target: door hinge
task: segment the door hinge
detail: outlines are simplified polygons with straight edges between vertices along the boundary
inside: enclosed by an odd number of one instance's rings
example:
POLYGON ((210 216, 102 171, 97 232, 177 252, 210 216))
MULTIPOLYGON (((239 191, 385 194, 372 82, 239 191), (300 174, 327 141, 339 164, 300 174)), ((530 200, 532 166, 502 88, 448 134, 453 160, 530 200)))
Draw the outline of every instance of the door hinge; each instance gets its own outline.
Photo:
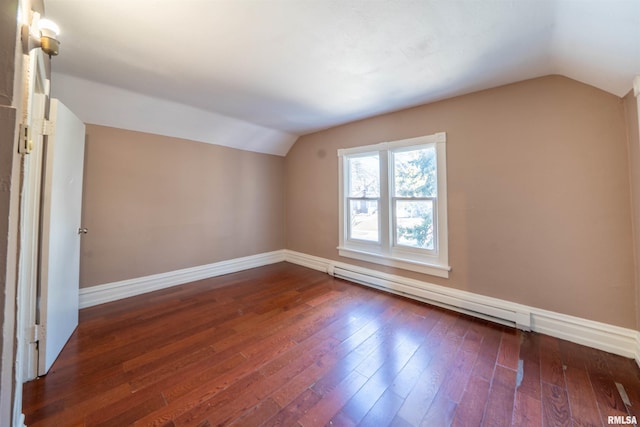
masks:
POLYGON ((34 343, 42 340, 44 336, 44 328, 42 325, 36 324, 30 328, 29 339, 29 343, 34 343))
POLYGON ((55 134, 55 122, 49 120, 45 120, 43 121, 42 134, 45 135, 49 136, 55 134))
POLYGON ((32 152, 33 146, 33 142, 31 136, 31 127, 26 124, 20 124, 20 135, 19 139, 18 152, 21 154, 28 154, 32 152))

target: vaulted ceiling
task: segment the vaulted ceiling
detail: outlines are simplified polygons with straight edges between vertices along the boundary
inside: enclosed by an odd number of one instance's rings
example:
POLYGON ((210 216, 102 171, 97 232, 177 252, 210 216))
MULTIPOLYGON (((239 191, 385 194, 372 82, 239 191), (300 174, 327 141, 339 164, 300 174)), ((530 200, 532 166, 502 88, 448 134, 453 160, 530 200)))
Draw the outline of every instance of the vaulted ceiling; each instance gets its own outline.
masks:
POLYGON ((47 15, 61 26, 61 54, 53 59, 53 94, 71 107, 86 122, 171 135, 262 152, 284 155, 299 135, 370 116, 540 76, 558 73, 622 97, 630 90, 634 76, 640 75, 640 0, 83 0, 45 0, 47 15))

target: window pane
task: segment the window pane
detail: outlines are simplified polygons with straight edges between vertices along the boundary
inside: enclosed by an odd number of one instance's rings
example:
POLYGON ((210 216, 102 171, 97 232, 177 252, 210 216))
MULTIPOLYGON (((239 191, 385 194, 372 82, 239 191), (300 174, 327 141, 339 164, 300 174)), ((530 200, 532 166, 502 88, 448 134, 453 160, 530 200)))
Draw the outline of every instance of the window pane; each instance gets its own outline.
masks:
POLYGON ((410 201, 404 200, 396 200, 396 244, 400 245, 433 250, 434 246, 433 211, 433 201, 429 200, 410 201))
POLYGON ((350 239, 357 239, 377 242, 379 240, 378 221, 378 200, 349 200, 350 218, 350 239))
POLYGON ((378 154, 373 155, 353 157, 348 159, 349 165, 349 197, 379 197, 380 193, 380 178, 379 173, 380 167, 378 154))
POLYGON ((401 151, 393 153, 394 161, 394 186, 395 196, 400 197, 436 197, 437 193, 436 154, 434 147, 429 147, 407 151, 401 151))

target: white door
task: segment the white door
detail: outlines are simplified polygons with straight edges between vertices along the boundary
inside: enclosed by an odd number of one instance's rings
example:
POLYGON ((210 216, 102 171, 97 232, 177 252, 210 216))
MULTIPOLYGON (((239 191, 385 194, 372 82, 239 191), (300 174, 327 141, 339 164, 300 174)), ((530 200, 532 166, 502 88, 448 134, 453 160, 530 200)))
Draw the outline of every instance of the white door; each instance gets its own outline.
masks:
POLYGON ((82 188, 84 155, 85 125, 72 112, 56 99, 51 99, 49 118, 53 125, 47 137, 45 148, 44 186, 41 252, 41 278, 39 290, 38 309, 40 336, 38 351, 38 374, 43 375, 48 371, 78 324, 79 296, 79 270, 82 188))

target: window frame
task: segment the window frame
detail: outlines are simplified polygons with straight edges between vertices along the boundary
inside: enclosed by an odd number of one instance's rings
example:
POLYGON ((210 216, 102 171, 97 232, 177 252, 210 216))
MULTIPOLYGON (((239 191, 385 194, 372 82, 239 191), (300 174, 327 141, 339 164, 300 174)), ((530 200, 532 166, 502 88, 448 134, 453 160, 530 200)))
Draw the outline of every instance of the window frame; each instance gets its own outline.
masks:
POLYGON ((440 132, 435 134, 400 140, 338 150, 339 174, 339 255, 383 265, 409 270, 440 277, 448 278, 451 268, 448 264, 448 232, 447 209, 446 164, 446 132, 440 132), (355 198, 349 196, 350 175, 349 163, 346 159, 375 154, 379 155, 380 190, 378 200, 378 242, 351 238, 349 201, 355 198), (436 169, 437 191, 436 196, 410 198, 395 196, 394 187, 394 153, 415 149, 434 146, 436 155, 436 169), (395 207, 398 200, 432 200, 433 208, 434 250, 426 249, 397 244, 395 207))

